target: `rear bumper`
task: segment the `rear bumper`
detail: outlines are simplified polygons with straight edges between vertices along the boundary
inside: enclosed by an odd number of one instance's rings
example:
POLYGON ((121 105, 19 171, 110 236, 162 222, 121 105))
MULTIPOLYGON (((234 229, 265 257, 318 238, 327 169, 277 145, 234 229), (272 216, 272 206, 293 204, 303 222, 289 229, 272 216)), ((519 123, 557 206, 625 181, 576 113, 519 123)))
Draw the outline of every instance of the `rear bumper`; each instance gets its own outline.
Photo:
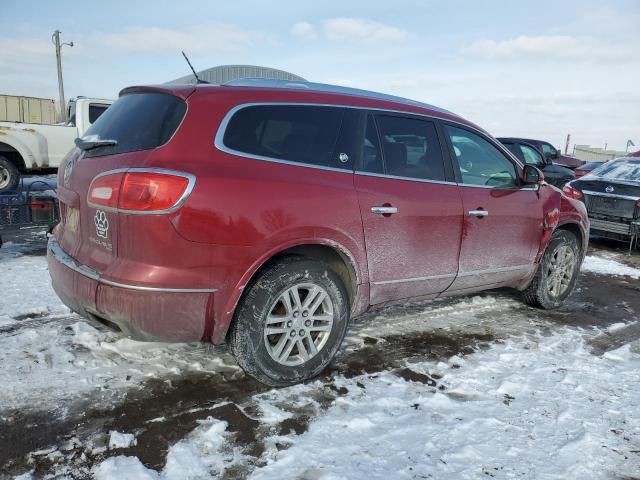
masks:
POLYGON ((98 272, 77 262, 62 249, 54 237, 49 239, 47 256, 50 273, 54 290, 64 303, 74 311, 90 319, 118 329, 135 339, 158 341, 198 341, 209 338, 208 325, 213 325, 213 305, 215 289, 185 289, 149 287, 118 283, 102 278, 98 272))
POLYGON ((590 223, 591 231, 597 231, 613 233, 618 235, 631 236, 636 235, 640 233, 640 221, 622 222, 619 221, 590 218, 590 223))

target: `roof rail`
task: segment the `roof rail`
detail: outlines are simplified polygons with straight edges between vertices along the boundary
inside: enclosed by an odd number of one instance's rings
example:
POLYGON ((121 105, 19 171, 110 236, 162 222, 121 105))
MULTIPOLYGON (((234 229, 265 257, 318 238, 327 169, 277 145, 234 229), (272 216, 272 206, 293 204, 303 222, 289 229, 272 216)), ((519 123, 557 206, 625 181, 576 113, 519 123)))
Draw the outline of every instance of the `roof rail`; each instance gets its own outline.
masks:
POLYGON ((245 87, 268 88, 295 89, 301 89, 318 92, 332 93, 362 97, 399 103, 416 106, 452 115, 457 115, 445 109, 428 104, 401 97, 366 90, 334 85, 311 82, 291 80, 270 79, 258 78, 241 78, 232 80, 221 85, 224 87, 245 87))

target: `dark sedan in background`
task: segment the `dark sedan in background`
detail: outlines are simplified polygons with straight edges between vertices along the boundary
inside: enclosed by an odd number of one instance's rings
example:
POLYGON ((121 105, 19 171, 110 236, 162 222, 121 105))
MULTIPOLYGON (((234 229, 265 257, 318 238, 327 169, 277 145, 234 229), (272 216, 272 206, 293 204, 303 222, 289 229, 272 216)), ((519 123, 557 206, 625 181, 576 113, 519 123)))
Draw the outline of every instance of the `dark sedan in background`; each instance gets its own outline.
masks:
POLYGON ((640 232, 640 158, 624 157, 603 164, 592 172, 566 185, 563 190, 569 197, 582 200, 586 206, 591 224, 591 234, 628 242, 630 249, 637 245, 640 232))
POLYGON ((561 188, 568 182, 577 177, 571 169, 558 165, 554 165, 549 157, 545 159, 535 146, 524 141, 516 139, 504 138, 497 138, 504 145, 519 159, 524 163, 532 165, 543 171, 546 182, 559 188, 561 188))
POLYGON ((513 141, 526 143, 534 147, 545 159, 545 160, 554 164, 564 166, 573 169, 584 164, 585 162, 574 157, 562 154, 560 150, 548 142, 540 140, 522 138, 505 137, 497 139, 503 143, 506 141, 513 141))
POLYGON ((576 168, 574 171, 576 178, 579 178, 590 173, 597 168, 603 165, 607 161, 600 161, 596 162, 590 162, 576 168))

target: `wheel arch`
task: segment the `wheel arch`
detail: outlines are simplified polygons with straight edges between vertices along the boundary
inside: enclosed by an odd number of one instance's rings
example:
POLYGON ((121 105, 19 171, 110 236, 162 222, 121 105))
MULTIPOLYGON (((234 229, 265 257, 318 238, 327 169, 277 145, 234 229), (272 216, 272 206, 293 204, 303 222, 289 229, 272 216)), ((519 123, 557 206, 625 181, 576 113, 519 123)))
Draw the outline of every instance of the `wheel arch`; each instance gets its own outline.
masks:
POLYGON ((576 223, 572 222, 569 222, 558 225, 557 230, 564 230, 573 233, 576 237, 579 243, 580 251, 584 253, 585 247, 585 242, 586 234, 580 225, 576 223))
POLYGON ((16 142, 9 143, 6 141, 0 141, 0 155, 5 157, 15 165, 22 174, 26 169, 31 167, 33 165, 25 163, 31 159, 24 145, 20 145, 16 142))
POLYGON ((359 297, 363 294, 359 289, 362 279, 362 274, 354 255, 348 249, 334 241, 316 239, 285 245, 271 251, 259 260, 247 271, 233 291, 230 299, 222 317, 219 321, 215 322, 212 338, 212 343, 218 343, 225 339, 235 318, 235 313, 245 294, 263 271, 279 259, 295 256, 323 261, 340 277, 347 292, 350 307, 353 312, 355 305, 360 305, 364 301, 359 297))

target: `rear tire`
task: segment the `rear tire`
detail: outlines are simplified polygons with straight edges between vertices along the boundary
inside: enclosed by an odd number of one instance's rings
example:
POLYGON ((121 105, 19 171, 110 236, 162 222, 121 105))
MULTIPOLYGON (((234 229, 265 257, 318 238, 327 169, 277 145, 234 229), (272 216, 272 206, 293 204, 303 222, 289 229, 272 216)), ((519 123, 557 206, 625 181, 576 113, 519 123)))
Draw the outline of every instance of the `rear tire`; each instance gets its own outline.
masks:
POLYGON ((314 377, 330 364, 339 348, 345 335, 349 321, 349 304, 346 290, 339 276, 325 263, 300 257, 291 257, 267 267, 249 288, 237 309, 228 339, 233 354, 241 367, 250 375, 262 383, 276 387, 291 385, 314 377))
POLYGON ((522 293, 524 301, 529 305, 545 309, 551 309, 559 307, 572 292, 575 286, 580 267, 580 250, 578 240, 574 233, 564 230, 557 230, 548 245, 532 281, 522 293))
POLYGON ((14 190, 18 187, 20 178, 20 173, 17 167, 6 158, 7 157, 0 156, 0 192, 5 191, 9 191, 14 190))

